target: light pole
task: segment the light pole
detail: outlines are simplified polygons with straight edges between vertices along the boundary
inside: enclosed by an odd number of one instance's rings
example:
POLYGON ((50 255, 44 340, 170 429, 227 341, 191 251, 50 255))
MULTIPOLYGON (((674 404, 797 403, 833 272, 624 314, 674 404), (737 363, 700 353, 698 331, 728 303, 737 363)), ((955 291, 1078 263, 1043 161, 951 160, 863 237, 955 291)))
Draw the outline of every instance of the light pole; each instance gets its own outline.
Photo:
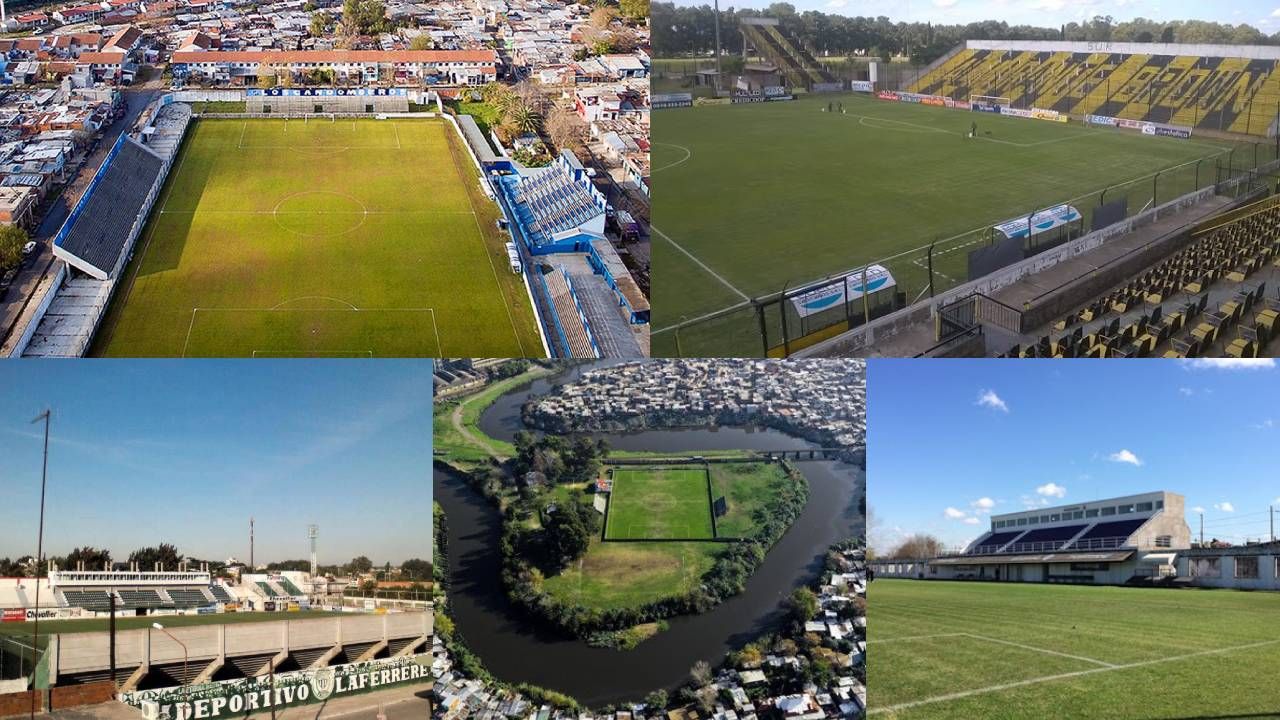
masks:
POLYGON ((182 685, 185 686, 188 684, 188 665, 189 655, 187 646, 170 633, 160 622, 154 622, 152 625, 153 628, 161 631, 171 639, 182 647, 184 652, 183 677, 182 685))
MULTIPOLYGON (((47 476, 48 443, 51 417, 51 410, 47 408, 44 412, 32 420, 31 425, 43 420, 45 424, 42 469, 41 493, 36 556, 34 566, 35 584, 35 615, 33 624, 32 643, 32 653, 33 661, 32 674, 33 682, 37 674, 35 667, 38 661, 39 654, 38 647, 38 629, 40 613, 39 597, 40 591, 40 569, 43 557, 42 552, 43 529, 47 476)), ((37 694, 33 686, 31 695, 30 716, 34 720, 37 694)))

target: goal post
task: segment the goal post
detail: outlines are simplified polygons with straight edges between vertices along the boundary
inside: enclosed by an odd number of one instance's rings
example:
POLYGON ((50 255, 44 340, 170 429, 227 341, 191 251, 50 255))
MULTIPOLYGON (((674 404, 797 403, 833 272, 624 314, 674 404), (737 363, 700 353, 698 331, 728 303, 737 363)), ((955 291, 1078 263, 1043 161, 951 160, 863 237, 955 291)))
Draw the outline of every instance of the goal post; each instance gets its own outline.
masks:
POLYGON ((971 106, 976 104, 979 105, 1001 107, 1011 107, 1011 99, 1007 97, 978 95, 970 95, 969 100, 971 106))

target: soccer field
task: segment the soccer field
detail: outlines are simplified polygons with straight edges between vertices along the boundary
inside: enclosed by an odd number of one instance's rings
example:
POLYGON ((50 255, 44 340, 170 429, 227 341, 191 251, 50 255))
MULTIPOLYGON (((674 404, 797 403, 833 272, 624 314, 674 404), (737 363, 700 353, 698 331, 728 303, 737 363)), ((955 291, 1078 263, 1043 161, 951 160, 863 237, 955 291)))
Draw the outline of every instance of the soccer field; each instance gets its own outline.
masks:
POLYGON ((521 357, 545 354, 523 281, 506 266, 505 235, 494 226, 500 210, 480 192, 477 172, 448 125, 433 119, 312 120, 207 119, 194 121, 90 351, 103 356, 335 357, 432 356, 521 357))
POLYGON ((1257 592, 941 582, 880 579, 868 589, 868 702, 871 716, 907 720, 951 718, 1036 718, 1141 719, 1280 717, 1280 697, 1274 681, 1280 674, 1280 594, 1257 592))
POLYGON ((614 470, 613 489, 610 499, 605 537, 610 540, 660 539, 711 539, 715 537, 712 524, 707 472, 705 468, 669 467, 665 468, 619 468, 614 470))
MULTIPOLYGON (((1107 187, 1106 202, 1126 196, 1130 215, 1156 200, 1161 203, 1214 181, 1217 166, 1253 167, 1255 147, 1212 140, 1146 136, 1134 131, 1104 129, 881 100, 847 94, 775 103, 706 106, 655 113, 652 159, 655 193, 653 213, 655 354, 674 354, 677 344, 671 326, 876 261, 884 261, 911 303, 928 287, 926 248, 934 241, 935 292, 967 281, 967 253, 980 245, 989 226, 1067 201, 1084 213, 1086 226, 1107 187), (823 111, 828 102, 844 103, 845 113, 823 111), (966 138, 974 121, 980 127, 976 139, 966 138)), ((684 355, 762 354, 755 313, 741 312, 727 320, 689 327, 678 338, 684 355)), ((1274 144, 1257 145, 1259 163, 1274 159, 1274 144)))

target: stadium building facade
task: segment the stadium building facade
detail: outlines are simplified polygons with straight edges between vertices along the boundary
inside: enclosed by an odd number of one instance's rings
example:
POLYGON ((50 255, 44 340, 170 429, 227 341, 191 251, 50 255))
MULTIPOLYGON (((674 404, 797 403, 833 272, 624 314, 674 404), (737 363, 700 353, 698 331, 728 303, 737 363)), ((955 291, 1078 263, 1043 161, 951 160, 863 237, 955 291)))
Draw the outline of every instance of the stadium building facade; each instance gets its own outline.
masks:
POLYGON ((492 50, 372 50, 368 51, 348 50, 314 51, 190 51, 173 53, 171 69, 175 78, 197 77, 209 82, 237 85, 254 85, 260 75, 288 74, 298 77, 317 70, 333 72, 338 84, 376 85, 389 79, 397 85, 480 85, 497 80, 497 53, 492 50))
POLYGON ((1151 582, 1178 575, 1175 564, 1179 553, 1190 549, 1191 533, 1186 521, 1183 495, 1162 491, 991 516, 991 527, 959 553, 915 561, 882 561, 873 568, 880 576, 946 580, 975 580, 1113 585, 1151 582))

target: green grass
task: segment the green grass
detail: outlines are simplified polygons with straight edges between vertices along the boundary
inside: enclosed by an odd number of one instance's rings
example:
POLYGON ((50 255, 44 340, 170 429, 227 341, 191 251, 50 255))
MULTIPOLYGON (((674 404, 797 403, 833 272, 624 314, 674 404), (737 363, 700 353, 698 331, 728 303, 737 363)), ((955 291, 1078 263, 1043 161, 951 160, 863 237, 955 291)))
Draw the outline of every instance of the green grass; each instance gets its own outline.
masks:
POLYGON ((493 224, 500 211, 479 190, 476 172, 447 125, 439 120, 309 122, 266 120, 196 120, 156 205, 90 352, 101 356, 344 357, 393 356, 518 356, 543 354, 535 319, 520 278, 507 270, 503 236, 493 224))
MULTIPOLYGON (((156 621, 168 628, 202 625, 234 624, 288 620, 311 619, 319 617, 333 617, 333 612, 320 610, 302 610, 293 612, 238 612, 215 614, 159 616, 140 617, 134 616, 117 616, 116 625, 118 631, 148 628, 156 621)), ((109 618, 87 618, 83 619, 44 620, 39 623, 40 636, 46 635, 109 631, 109 618)), ((32 623, 0 623, 0 635, 31 637, 32 623)))
POLYGON ((1280 594, 1214 590, 1186 590, 881 580, 870 585, 868 698, 873 717, 913 720, 952 718, 1140 718, 1147 720, 1198 717, 1272 717, 1280 715, 1280 697, 1273 682, 1280 672, 1280 594), (972 694, 947 700, 945 696, 967 692, 972 694))
POLYGON ((243 101, 201 101, 189 103, 194 113, 246 113, 246 103, 243 101))
MULTIPOLYGON (((980 232, 992 224, 1071 200, 1089 220, 1104 187, 1124 183, 1106 194, 1107 202, 1127 195, 1130 214, 1151 202, 1155 172, 1191 163, 1160 178, 1157 200, 1164 203, 1192 189, 1197 183, 1194 161, 1227 153, 1231 145, 1214 140, 1149 137, 1133 131, 1103 129, 877 100, 855 93, 787 102, 678 109, 658 112, 653 126, 654 226, 654 325, 655 354, 675 354, 676 338, 669 326, 705 314, 876 261, 884 261, 911 302, 928 286, 925 247, 934 242, 935 291, 967 281, 967 254, 981 243, 980 232), (844 102, 846 114, 820 112, 828 102, 844 102), (972 122, 979 123, 979 140, 965 139, 972 122), (676 243, 712 271, 701 267, 671 244, 676 243)), ((744 312, 728 320, 682 331, 680 339, 684 355, 760 355, 763 351, 755 313, 744 312)), ((1199 187, 1213 182, 1215 161, 1200 162, 1199 187)), ((1253 162, 1252 144, 1232 158, 1236 170, 1253 162)), ((1269 158, 1272 148, 1260 147, 1259 163, 1269 158)), ((788 328, 795 337, 798 319, 788 328)))
POLYGON ((689 539, 710 539, 714 537, 707 487, 707 472, 705 468, 672 466, 647 468, 618 467, 614 469, 613 480, 605 537, 610 540, 689 539))
POLYGON ((775 462, 759 463, 712 463, 708 465, 712 485, 713 497, 726 497, 727 513, 717 519, 716 528, 717 536, 723 538, 749 537, 755 530, 757 513, 769 513, 774 498, 786 485, 792 482, 780 464, 775 462))
POLYGON ((559 574, 543 580, 543 588, 560 601, 606 610, 633 607, 685 593, 699 586, 703 575, 710 569, 716 554, 723 549, 720 544, 705 542, 665 542, 661 543, 605 542, 596 539, 582 558, 559 574))

